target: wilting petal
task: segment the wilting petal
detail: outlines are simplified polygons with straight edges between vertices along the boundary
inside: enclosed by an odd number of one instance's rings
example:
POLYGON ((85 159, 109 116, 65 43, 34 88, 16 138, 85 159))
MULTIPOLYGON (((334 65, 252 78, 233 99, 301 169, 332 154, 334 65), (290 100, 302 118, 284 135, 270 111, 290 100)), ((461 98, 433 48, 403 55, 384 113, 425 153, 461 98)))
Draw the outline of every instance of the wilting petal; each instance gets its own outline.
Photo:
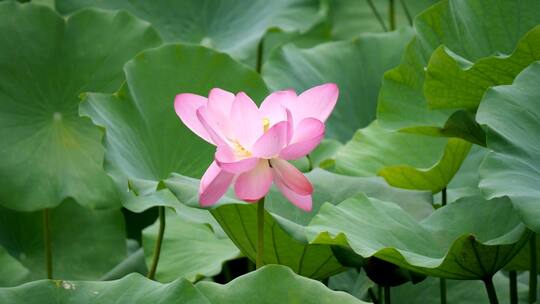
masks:
POLYGON ((295 192, 286 186, 282 180, 276 175, 274 175, 274 182, 277 187, 284 196, 292 203, 296 206, 308 212, 312 211, 312 198, 311 194, 307 195, 301 195, 295 192))
POLYGON ((234 135, 232 128, 230 115, 233 102, 234 102, 235 96, 234 94, 224 90, 218 88, 214 88, 209 92, 207 107, 208 111, 208 115, 211 117, 209 123, 215 130, 219 130, 223 137, 231 139, 234 135))
POLYGON ((236 174, 242 173, 253 169, 258 163, 259 159, 254 157, 239 159, 237 158, 232 149, 228 146, 218 146, 217 150, 215 154, 215 159, 218 166, 222 169, 228 172, 236 174))
POLYGON ((223 170, 222 171, 214 161, 208 168, 202 178, 200 182, 199 191, 199 201, 202 206, 209 206, 215 203, 224 195, 227 190, 233 179, 234 175, 223 170))
POLYGON ((252 149, 253 154, 255 157, 266 158, 270 158, 276 156, 287 143, 287 135, 288 121, 283 121, 278 123, 273 126, 257 140, 252 149))
POLYGON ((295 127, 293 136, 288 146, 281 150, 279 157, 288 160, 298 159, 308 154, 320 143, 324 136, 325 130, 325 124, 314 118, 305 118, 295 127))
POLYGON ((291 90, 287 90, 285 91, 278 91, 271 94, 262 102, 260 107, 260 111, 262 118, 268 119, 270 123, 269 128, 278 122, 287 120, 287 115, 285 111, 285 105, 289 103, 295 102, 297 97, 295 92, 291 90))
POLYGON ((267 160, 261 159, 257 165, 253 170, 243 173, 237 178, 235 185, 235 192, 237 197, 245 201, 253 202, 258 200, 265 196, 269 190, 272 183, 273 175, 267 160))
POLYGON ((201 96, 189 93, 185 93, 179 94, 175 97, 174 105, 176 113, 184 124, 192 131, 197 135, 213 145, 214 143, 204 127, 201 123, 197 117, 197 110, 202 107, 206 106, 207 102, 207 99, 201 96))
POLYGON ((214 144, 217 146, 223 146, 228 145, 228 141, 224 138, 222 134, 211 125, 209 121, 207 108, 205 107, 200 107, 196 112, 197 117, 201 124, 204 128, 214 144))
POLYGON ((231 110, 231 121, 236 140, 245 148, 249 150, 255 142, 263 133, 263 124, 262 119, 260 116, 259 110, 254 102, 245 93, 241 92, 235 96, 236 97, 231 110))
POLYGON ((303 119, 309 117, 316 118, 324 123, 331 113, 337 101, 339 93, 337 85, 332 83, 327 83, 307 90, 298 96, 297 102, 291 107, 291 111, 297 123, 303 119))
POLYGON ((291 164, 284 160, 277 158, 269 160, 275 175, 284 183, 285 187, 286 186, 293 191, 301 195, 307 195, 313 193, 313 188, 311 184, 307 178, 295 167, 291 164))

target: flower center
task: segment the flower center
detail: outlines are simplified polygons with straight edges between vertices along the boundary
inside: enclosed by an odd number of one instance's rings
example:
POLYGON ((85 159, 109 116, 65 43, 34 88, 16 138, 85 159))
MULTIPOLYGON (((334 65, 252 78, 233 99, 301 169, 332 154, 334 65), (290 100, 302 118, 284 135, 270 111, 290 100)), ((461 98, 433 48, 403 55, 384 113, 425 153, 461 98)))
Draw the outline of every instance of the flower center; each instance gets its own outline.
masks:
POLYGON ((251 157, 252 155, 252 153, 246 149, 236 140, 233 143, 234 150, 236 155, 240 157, 251 157))
POLYGON ((262 119, 263 129, 264 132, 267 132, 269 128, 270 124, 270 120, 266 117, 262 119))

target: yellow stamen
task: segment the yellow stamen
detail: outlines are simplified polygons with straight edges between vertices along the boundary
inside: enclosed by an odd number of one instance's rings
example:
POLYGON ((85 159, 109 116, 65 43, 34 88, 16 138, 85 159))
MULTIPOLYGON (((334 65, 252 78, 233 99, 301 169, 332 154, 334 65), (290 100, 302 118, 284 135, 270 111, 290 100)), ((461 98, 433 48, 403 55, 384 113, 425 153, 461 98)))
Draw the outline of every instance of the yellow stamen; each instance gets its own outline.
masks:
POLYGON ((252 153, 243 147, 239 142, 235 140, 233 143, 235 152, 238 156, 243 157, 251 157, 252 155, 252 153))
POLYGON ((265 119, 264 117, 262 121, 263 125, 263 131, 266 132, 268 131, 270 125, 270 121, 269 119, 265 117, 265 119))

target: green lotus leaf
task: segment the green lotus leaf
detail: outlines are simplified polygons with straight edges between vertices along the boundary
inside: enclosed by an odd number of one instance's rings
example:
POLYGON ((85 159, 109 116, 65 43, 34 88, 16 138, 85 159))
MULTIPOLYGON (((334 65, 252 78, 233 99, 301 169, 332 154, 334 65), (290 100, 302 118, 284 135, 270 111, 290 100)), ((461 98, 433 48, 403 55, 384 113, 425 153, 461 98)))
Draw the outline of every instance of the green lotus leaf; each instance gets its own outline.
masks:
POLYGON ((327 137, 338 139, 343 142, 349 139, 358 128, 368 125, 375 117, 376 104, 380 86, 380 81, 384 72, 398 64, 405 45, 412 35, 411 30, 406 28, 396 32, 375 34, 364 34, 351 41, 330 42, 308 49, 302 49, 294 45, 286 45, 271 55, 264 65, 262 73, 265 80, 272 90, 288 89, 292 87, 299 93, 313 86, 327 82, 336 82, 340 89, 340 97, 334 110, 326 125, 326 131, 327 137))
POLYGON ((441 108, 460 108, 476 110, 486 90, 491 87, 506 84, 511 84, 516 76, 531 63, 540 59, 540 26, 536 26, 519 41, 514 51, 508 56, 499 55, 480 59, 473 64, 455 54, 449 52, 442 46, 436 49, 429 60, 424 86, 424 93, 429 107, 434 109, 441 108))
MULTIPOLYGON (((528 242, 512 260, 505 266, 505 270, 527 271, 531 269, 531 255, 530 246, 531 242, 528 242)), ((536 243, 536 255, 540 257, 540 235, 535 233, 536 243)), ((540 266, 540 261, 537 260, 537 267, 540 266)))
MULTIPOLYGON (((389 1, 377 1, 370 0, 373 4, 375 9, 380 16, 384 25, 378 20, 373 10, 370 6, 368 0, 357 1, 355 0, 341 0, 339 1, 331 1, 329 7, 329 21, 332 25, 332 35, 334 39, 344 40, 353 38, 362 33, 369 32, 380 32, 388 30, 390 28, 388 12, 389 12, 389 1)), ((412 18, 431 5, 437 2, 437 0, 416 0, 414 1, 395 1, 395 10, 396 26, 400 27, 408 25, 407 14, 412 18)))
MULTIPOLYGON (((97 280, 126 257, 125 229, 122 214, 119 210, 91 210, 76 204, 73 200, 69 200, 49 211, 52 258, 53 268, 53 277, 75 280, 97 280)), ((46 267, 43 238, 42 212, 20 212, 0 207, 0 245, 23 266, 30 271, 27 280, 42 279, 46 277, 46 267)))
POLYGON ((416 17, 414 23, 416 37, 409 43, 399 66, 384 75, 377 111, 377 117, 382 127, 394 130, 403 130, 437 136, 446 136, 461 137, 468 140, 480 131, 477 127, 471 130, 467 130, 468 121, 455 121, 449 126, 445 125, 456 109, 429 109, 435 101, 440 104, 444 101, 460 107, 472 108, 472 103, 477 103, 489 85, 485 80, 479 81, 476 76, 480 73, 491 79, 492 83, 509 80, 508 76, 525 67, 526 62, 537 56, 537 52, 528 52, 526 43, 517 47, 516 56, 499 55, 494 58, 481 59, 496 54, 512 54, 522 37, 540 22, 540 15, 535 13, 540 9, 540 2, 533 0, 519 2, 502 0, 445 0, 429 8, 416 17), (453 87, 451 92, 441 87, 453 87), (508 67, 515 63, 519 63, 519 66, 508 67), (491 65, 487 72, 486 63, 491 65), (426 86, 427 97, 423 94, 426 86), (431 81, 426 85, 426 78, 431 81), (427 96, 431 102, 429 106, 427 96))
POLYGON ((530 233, 521 222, 510 201, 505 198, 486 200, 480 197, 466 197, 439 209, 422 221, 414 219, 395 204, 372 198, 360 194, 337 205, 325 204, 309 224, 306 232, 312 244, 331 244, 349 247, 362 257, 374 256, 400 266, 423 274, 454 279, 482 279, 490 277, 508 263, 519 251, 530 237, 530 233), (495 225, 487 225, 483 223, 498 223, 495 225))
POLYGON ((338 153, 336 157, 336 172, 357 176, 369 176, 380 175, 392 186, 409 189, 429 190, 436 194, 448 185, 466 157, 472 144, 457 138, 445 139, 421 135, 388 131, 380 127, 379 123, 375 121, 366 128, 358 130, 352 140, 345 145, 338 153))
MULTIPOLYGON (((426 280, 418 284, 413 285, 409 283, 392 289, 391 292, 392 301, 397 303, 410 304, 422 303, 429 304, 438 304, 441 302, 439 284, 439 279, 433 278, 427 278, 426 280)), ((474 304, 486 304, 490 302, 482 282, 478 281, 458 280, 446 280, 447 298, 447 303, 474 304)), ((509 291, 509 280, 502 273, 498 273, 493 276, 493 281, 500 303, 509 303, 510 296, 509 291)), ((527 299, 527 285, 519 282, 517 286, 521 299, 527 299)))
POLYGON ((0 140, 2 144, 0 151, 0 201, 3 206, 18 210, 31 211, 56 206, 68 198, 73 198, 81 205, 99 208, 117 206, 118 201, 112 181, 103 170, 103 148, 101 144, 102 132, 87 119, 78 116, 79 94, 85 91, 94 91, 110 92, 124 80, 120 69, 127 60, 143 49, 158 45, 160 40, 156 32, 146 23, 124 12, 105 12, 92 9, 84 10, 64 18, 45 6, 24 4, 9 1, 0 3, 0 71, 0 140))
POLYGON ((334 291, 330 290, 320 282, 296 275, 292 270, 286 267, 277 265, 268 265, 254 272, 249 273, 234 280, 225 285, 222 285, 210 282, 200 282, 196 286, 211 302, 216 304, 237 303, 260 303, 264 298, 264 303, 326 303, 330 304, 335 303, 366 303, 355 298, 347 293, 334 291))
POLYGON ((540 190, 538 186, 540 182, 540 133, 536 130, 540 129, 540 109, 539 105, 540 93, 538 86, 540 79, 540 63, 536 62, 519 74, 512 85, 494 87, 486 93, 477 113, 477 120, 488 127, 487 135, 487 143, 492 152, 488 153, 480 171, 481 180, 480 187, 488 197, 509 196, 516 209, 527 226, 536 232, 540 233, 540 210, 539 206, 540 190))
POLYGON ((262 38, 266 31, 272 28, 279 28, 287 32, 306 32, 322 18, 322 13, 319 2, 314 0, 276 0, 272 1, 258 0, 246 2, 241 0, 223 1, 202 1, 198 0, 180 1, 171 0, 165 1, 144 1, 116 0, 103 1, 97 0, 56 0, 56 8, 63 13, 68 13, 84 7, 93 6, 111 10, 123 9, 142 19, 149 21, 159 32, 166 42, 180 42, 204 45, 229 54, 238 60, 254 62, 258 42, 262 38))
POLYGON ((191 283, 184 279, 180 279, 171 283, 164 284, 150 280, 138 274, 130 274, 119 280, 111 281, 82 281, 60 280, 47 280, 35 281, 11 288, 0 288, 0 302, 7 303, 50 304, 87 303, 114 304, 150 303, 169 304, 176 304, 193 303, 210 304, 206 297, 199 292, 191 283))
POLYGON ((318 167, 326 169, 330 169, 335 166, 336 156, 337 152, 344 146, 339 141, 331 139, 324 139, 309 155, 312 167, 318 167))
POLYGON ((148 271, 145 261, 144 253, 143 248, 140 247, 138 241, 132 239, 128 239, 126 243, 127 245, 127 257, 101 277, 99 280, 112 280, 119 279, 129 274, 134 272, 146 275, 148 271))
MULTIPOLYGON (((172 281, 178 278, 183 277, 191 281, 195 281, 205 277, 213 277, 221 272, 222 264, 227 261, 239 257, 240 252, 227 236, 218 237, 209 225, 205 224, 190 222, 171 212, 166 215, 166 222, 164 235, 156 277, 158 281, 165 282, 172 281)), ((156 221, 156 223, 144 229, 142 242, 147 265, 151 265, 153 257, 158 233, 159 221, 156 221)))
MULTIPOLYGON (((313 211, 309 213, 300 210, 287 201, 276 189, 272 189, 266 198, 264 260, 268 264, 274 263, 288 266, 301 275, 313 278, 321 279, 343 270, 330 245, 308 244, 305 232, 305 227, 324 202, 337 203, 361 191, 371 196, 399 202, 409 213, 420 219, 432 212, 431 201, 432 197, 430 193, 404 190, 389 187, 381 178, 375 177, 366 178, 360 177, 351 177, 334 174, 320 169, 315 169, 306 175, 314 186, 313 211)), ((242 202, 235 199, 232 193, 228 194, 215 206, 210 210, 223 229, 244 255, 255 261, 257 236, 256 221, 256 205, 242 202)), ((164 182, 182 203, 194 207, 198 207, 198 180, 178 175, 174 175, 164 182)))
POLYGON ((0 245, 0 286, 5 287, 16 286, 28 280, 28 278, 30 271, 25 267, 17 260, 9 254, 7 250, 0 245))
POLYGON ((126 82, 115 94, 88 93, 80 108, 81 114, 89 116, 95 124, 102 126, 106 131, 104 142, 105 148, 106 170, 112 176, 123 195, 123 205, 134 212, 140 212, 152 206, 169 206, 174 207, 179 204, 161 182, 173 172, 194 177, 201 177, 213 158, 215 148, 198 137, 181 122, 174 111, 173 102, 176 95, 180 93, 193 93, 206 96, 212 88, 217 87, 233 92, 244 91, 256 100, 261 101, 267 93, 266 86, 258 75, 247 67, 234 61, 231 57, 200 46, 173 44, 142 52, 124 66, 126 82))
POLYGON ((131 274, 119 280, 104 282, 53 280, 44 280, 32 282, 17 287, 7 288, 0 288, 0 303, 43 303, 46 298, 50 304, 77 303, 121 304, 142 303, 161 303, 174 304, 195 303, 199 304, 258 303, 262 300, 269 304, 316 303, 333 303, 356 304, 366 303, 355 298, 347 293, 333 291, 327 288, 320 282, 299 276, 286 267, 277 265, 270 265, 237 278, 225 285, 209 282, 201 282, 194 286, 188 280, 182 279, 164 284, 146 279, 139 274, 131 274))

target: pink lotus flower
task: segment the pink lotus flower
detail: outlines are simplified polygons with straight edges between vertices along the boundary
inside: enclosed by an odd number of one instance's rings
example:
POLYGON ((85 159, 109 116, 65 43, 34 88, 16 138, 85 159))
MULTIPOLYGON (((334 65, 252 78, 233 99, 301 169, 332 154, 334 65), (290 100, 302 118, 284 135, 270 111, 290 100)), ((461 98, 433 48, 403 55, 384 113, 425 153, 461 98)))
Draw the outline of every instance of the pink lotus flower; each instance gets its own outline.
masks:
POLYGON ((325 84, 310 89, 297 96, 294 91, 281 91, 272 93, 264 100, 259 109, 246 93, 241 92, 236 95, 218 88, 211 89, 208 98, 188 93, 176 95, 174 104, 176 113, 184 124, 200 137, 217 147, 214 160, 201 179, 199 191, 199 201, 202 206, 212 205, 224 195, 230 185, 234 183, 235 194, 239 199, 250 202, 255 202, 265 196, 273 182, 286 198, 298 207, 307 211, 311 211, 313 187, 307 178, 288 161, 300 158, 311 152, 320 142, 324 136, 325 128, 324 123, 334 108, 338 97, 338 87, 334 84, 325 84))

